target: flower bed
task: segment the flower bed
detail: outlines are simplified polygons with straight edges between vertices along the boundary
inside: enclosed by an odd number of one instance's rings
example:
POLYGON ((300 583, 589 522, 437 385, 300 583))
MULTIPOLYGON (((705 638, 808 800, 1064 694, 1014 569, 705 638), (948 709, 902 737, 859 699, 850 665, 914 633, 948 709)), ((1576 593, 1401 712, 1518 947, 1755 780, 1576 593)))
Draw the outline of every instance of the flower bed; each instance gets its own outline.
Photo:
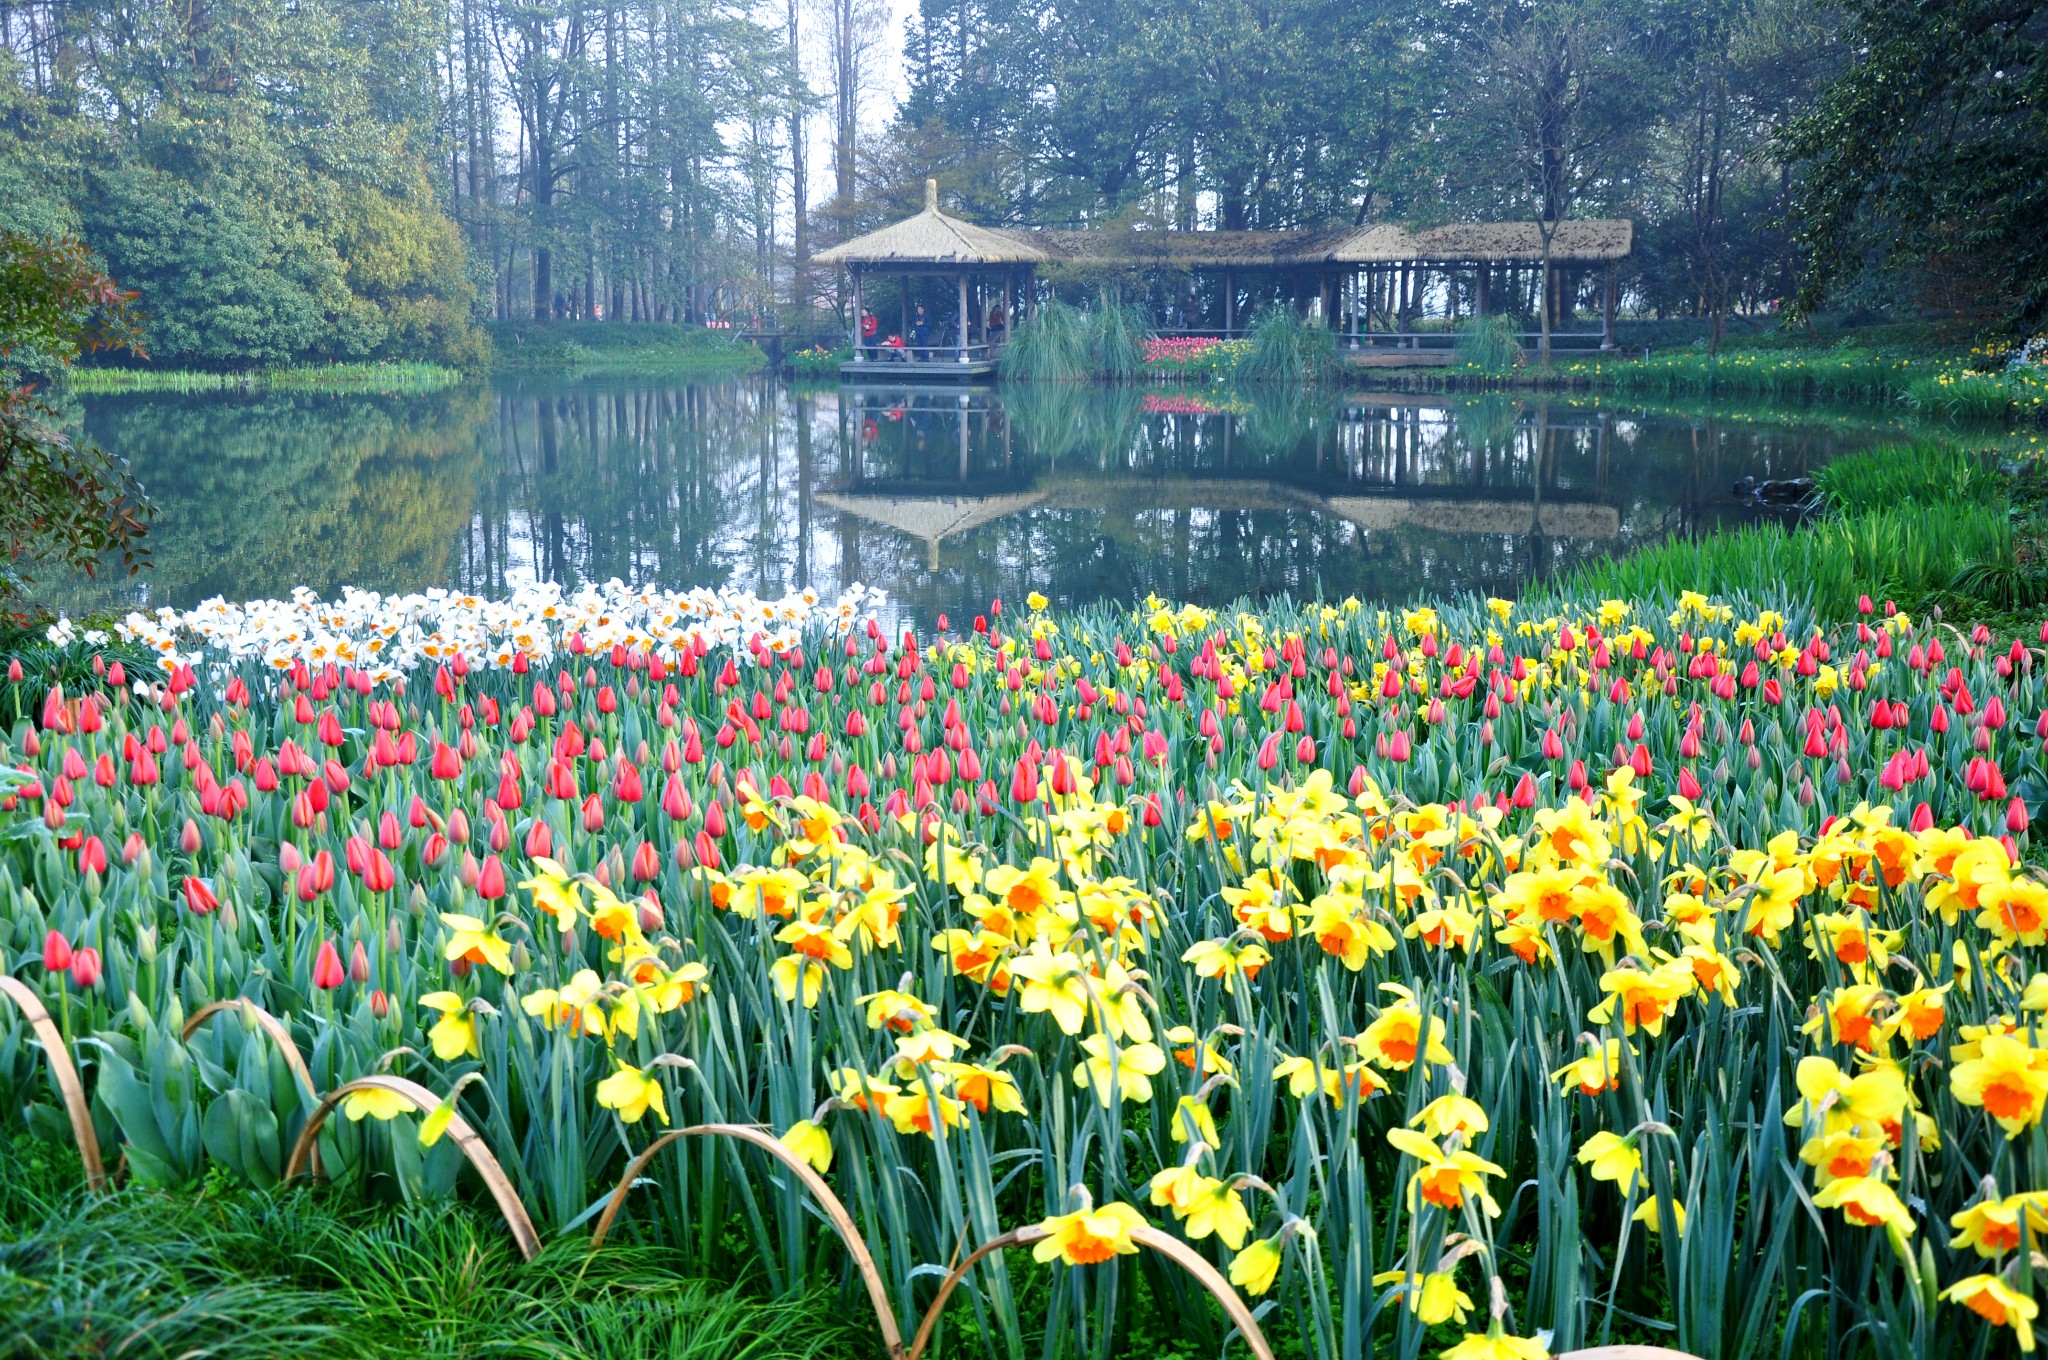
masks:
POLYGON ((1205 337, 1167 337, 1145 341, 1143 357, 1147 377, 1171 380, 1219 382, 1227 380, 1250 348, 1249 342, 1242 340, 1227 341, 1205 337))
POLYGON ((523 1249, 565 1231, 749 1255, 778 1291, 840 1278, 843 1255, 885 1341, 940 1317, 992 1353, 1022 1355, 1044 1329, 1247 1341, 1317 1358, 1365 1353, 1372 1337, 1472 1360, 1647 1338, 1700 1354, 1819 1353, 1878 1328, 1918 1355, 2032 1343, 2026 1239, 2041 1228, 2048 890, 2030 868, 2048 702, 2036 640, 1960 634, 1877 607, 1827 631, 1743 601, 1477 603, 1395 612, 1340 606, 990 614, 966 634, 921 638, 871 621, 868 600, 678 604, 602 594, 564 599, 295 602, 143 621, 168 669, 80 697, 54 692, 6 740, 0 914, 6 973, 0 1087, 38 1130, 62 1129, 137 1183, 183 1185, 210 1168, 262 1185, 317 1169, 352 1193, 434 1200, 476 1181, 523 1249))

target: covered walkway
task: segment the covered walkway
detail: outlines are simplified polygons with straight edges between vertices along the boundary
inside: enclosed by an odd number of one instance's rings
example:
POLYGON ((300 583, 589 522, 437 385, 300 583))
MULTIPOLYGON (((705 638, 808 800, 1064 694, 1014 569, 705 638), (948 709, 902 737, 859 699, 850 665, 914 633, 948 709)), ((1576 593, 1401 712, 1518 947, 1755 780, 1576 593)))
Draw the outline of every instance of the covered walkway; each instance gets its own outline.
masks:
POLYGON ((853 377, 977 377, 992 373, 1006 339, 1039 298, 1041 268, 1123 274, 1142 281, 1155 329, 1169 335, 1237 337, 1260 308, 1282 304, 1323 320, 1355 351, 1449 349, 1457 320, 1501 312, 1529 319, 1549 307, 1555 348, 1612 348, 1617 266, 1633 249, 1633 224, 1627 218, 1445 225, 1416 230, 1394 224, 1286 231, 1047 230, 979 227, 940 211, 935 180, 926 180, 926 207, 914 216, 817 254, 817 263, 845 267, 852 277, 852 360, 843 370, 853 377), (1599 329, 1572 329, 1574 302, 1589 274, 1598 277, 1599 329), (871 310, 877 281, 894 285, 896 307, 886 320, 871 310))

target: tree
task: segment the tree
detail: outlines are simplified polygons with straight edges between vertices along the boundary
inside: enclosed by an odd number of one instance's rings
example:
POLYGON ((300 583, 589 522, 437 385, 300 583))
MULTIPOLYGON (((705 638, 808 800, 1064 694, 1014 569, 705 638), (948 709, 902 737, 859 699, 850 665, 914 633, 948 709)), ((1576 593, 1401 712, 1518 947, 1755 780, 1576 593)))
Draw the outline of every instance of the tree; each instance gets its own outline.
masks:
POLYGON ((4 365, 6 386, 0 390, 0 555, 0 594, 16 595, 28 580, 23 564, 56 563, 93 575, 105 554, 116 553, 131 575, 147 557, 141 543, 151 509, 123 462, 64 434, 59 414, 36 396, 34 385, 22 380, 27 367, 46 369, 67 367, 82 350, 119 348, 141 353, 139 320, 131 306, 136 298, 94 267, 90 253, 76 241, 45 239, 0 230, 0 365, 4 365))
POLYGON ((1468 95, 1454 111, 1458 131, 1451 140, 1452 159, 1465 196, 1512 201, 1535 221, 1541 248, 1539 364, 1550 363, 1553 324, 1559 301, 1551 259, 1557 227, 1591 197, 1626 201, 1630 172, 1641 165, 1656 109, 1644 107, 1655 85, 1647 69, 1655 36, 1632 24, 1614 0, 1498 0, 1480 11, 1464 42, 1474 66, 1468 95))
POLYGON ((1795 195, 1799 239, 1809 258, 1797 306, 1809 311, 1864 276, 1905 278, 1927 298, 1957 309, 2012 311, 2031 323, 2048 314, 2048 241, 2041 229, 2048 216, 2048 3, 2043 0, 1953 0, 1935 5, 1896 0, 1844 0, 1845 40, 1855 59, 1786 132, 1784 150, 1801 172, 1795 195))

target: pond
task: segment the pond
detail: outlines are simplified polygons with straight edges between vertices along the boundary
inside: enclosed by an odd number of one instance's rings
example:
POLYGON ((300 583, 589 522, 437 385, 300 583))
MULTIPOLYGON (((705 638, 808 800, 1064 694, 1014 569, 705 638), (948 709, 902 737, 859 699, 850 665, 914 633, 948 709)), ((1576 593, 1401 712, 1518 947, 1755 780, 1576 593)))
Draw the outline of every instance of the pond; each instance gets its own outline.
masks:
POLYGON ((647 380, 521 382, 416 395, 209 394, 96 396, 78 403, 84 435, 128 459, 157 504, 152 567, 136 579, 45 580, 41 593, 65 608, 196 603, 360 586, 394 591, 443 586, 492 595, 533 580, 732 585, 774 596, 806 585, 830 593, 855 580, 887 589, 914 616, 968 616, 1036 589, 1064 604, 1158 595, 1213 605, 1246 594, 1404 599, 1424 591, 1514 594, 1532 579, 1669 535, 1699 531, 1761 514, 1732 492, 1739 477, 1792 478, 1887 433, 1879 418, 1797 418, 1777 408, 1652 409, 1528 397, 1418 398, 1359 392, 1173 392, 1144 388, 809 388, 753 377, 717 383, 647 380))

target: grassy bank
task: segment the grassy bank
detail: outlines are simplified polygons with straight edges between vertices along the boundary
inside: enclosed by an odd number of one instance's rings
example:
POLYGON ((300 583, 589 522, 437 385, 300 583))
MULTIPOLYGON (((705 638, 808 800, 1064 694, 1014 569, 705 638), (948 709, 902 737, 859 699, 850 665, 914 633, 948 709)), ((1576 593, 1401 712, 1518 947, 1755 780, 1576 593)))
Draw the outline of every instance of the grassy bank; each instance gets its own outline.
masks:
POLYGON ((398 362, 308 365, 231 373, 190 370, 114 367, 78 367, 69 372, 65 386, 79 394, 148 393, 207 393, 229 391, 275 391, 408 393, 438 390, 461 382, 464 375, 455 368, 430 363, 398 362))
POLYGON ((1998 343, 1973 346, 1940 328, 1895 326, 1812 335, 1783 332, 1747 338, 1710 356, 1703 341, 1680 348, 1646 349, 1626 341, 1613 352, 1558 356, 1547 366, 1535 365, 1526 350, 1481 361, 1462 343, 1459 362, 1438 369, 1354 371, 1353 377, 1374 386, 1411 391, 1508 390, 1569 390, 1651 397, 1696 397, 1848 402, 1904 408, 1942 419, 2048 424, 2048 367, 2005 371, 2008 346, 1998 343))
POLYGON ((521 1262, 499 1226, 460 1203, 367 1208, 324 1191, 261 1191, 235 1186, 219 1175, 188 1191, 125 1190, 97 1199, 80 1189, 78 1160, 68 1151, 20 1135, 0 1142, 0 1315, 11 1334, 0 1353, 48 1360, 104 1356, 333 1357, 628 1356, 699 1360, 848 1360, 862 1351, 834 1320, 828 1300, 763 1303, 727 1284, 681 1274, 662 1250, 624 1247, 587 1260, 579 1244, 560 1244, 531 1264, 521 1262))
POLYGON ((1862 596, 1890 597, 1912 611, 1938 607, 1951 616, 2001 619, 2048 599, 2048 573, 2043 572, 2044 510, 2048 510, 2048 486, 2031 458, 2014 470, 1989 450, 1962 450, 1947 441, 1888 447, 1839 459, 1815 475, 1816 513, 1804 522, 1760 524, 1698 538, 1678 539, 1582 568, 1555 585, 1559 597, 1585 593, 1643 598, 1692 590, 1786 596, 1811 602, 1817 616, 1841 620, 1856 616, 1862 596))
POLYGON ((504 322, 487 325, 496 349, 495 371, 502 373, 591 375, 604 374, 716 374, 753 371, 766 363, 765 355, 755 346, 735 340, 730 332, 658 323, 504 322))

